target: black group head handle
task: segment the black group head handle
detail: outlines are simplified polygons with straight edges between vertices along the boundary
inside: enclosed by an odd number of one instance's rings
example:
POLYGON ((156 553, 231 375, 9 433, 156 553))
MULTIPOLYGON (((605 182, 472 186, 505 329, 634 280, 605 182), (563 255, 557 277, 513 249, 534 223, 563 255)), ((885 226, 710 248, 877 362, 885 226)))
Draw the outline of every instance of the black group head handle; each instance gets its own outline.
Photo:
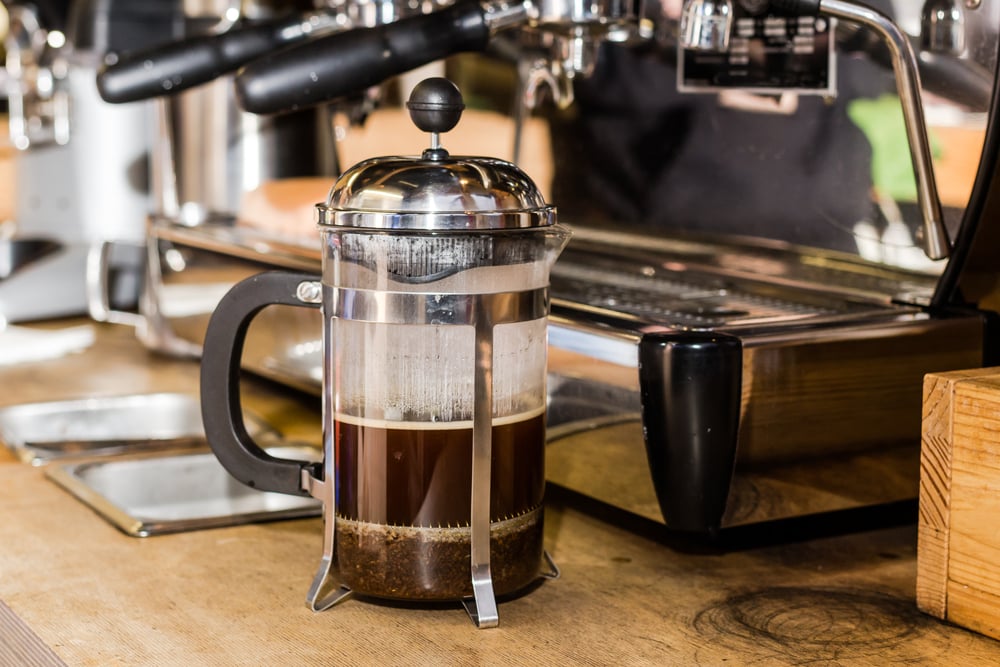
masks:
POLYGON ((296 29, 309 21, 309 16, 296 14, 269 21, 249 23, 218 34, 196 36, 123 56, 100 71, 97 78, 98 91, 103 100, 110 103, 128 103, 177 93, 211 81, 225 74, 235 71, 245 64, 270 52, 308 37, 311 31, 296 29))
POLYGON ((441 10, 370 28, 360 28, 331 35, 266 56, 247 65, 237 76, 235 81, 237 101, 244 110, 264 114, 302 109, 362 91, 391 77, 456 53, 485 50, 490 38, 486 12, 478 0, 459 0, 455 4, 441 10))

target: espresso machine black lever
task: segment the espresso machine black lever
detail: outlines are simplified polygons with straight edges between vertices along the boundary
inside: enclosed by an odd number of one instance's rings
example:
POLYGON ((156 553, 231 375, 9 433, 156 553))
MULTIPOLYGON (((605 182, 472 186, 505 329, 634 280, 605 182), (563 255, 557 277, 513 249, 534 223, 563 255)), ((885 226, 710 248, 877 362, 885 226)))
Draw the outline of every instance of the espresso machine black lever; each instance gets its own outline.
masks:
POLYGON ((273 51, 306 39, 342 29, 335 12, 313 11, 290 15, 262 22, 248 22, 220 33, 200 35, 147 50, 128 54, 106 65, 98 74, 98 88, 102 99, 112 103, 126 103, 180 92, 213 80, 273 51))
POLYGON ((307 43, 265 56, 247 65, 236 77, 236 96, 242 108, 253 113, 265 114, 312 106, 374 86, 393 76, 455 53, 484 50, 495 30, 523 21, 527 11, 526 5, 479 2, 475 0, 462 0, 442 10, 374 27, 357 29, 311 40, 307 43))
POLYGON ((524 28, 542 35, 544 56, 528 78, 546 69, 545 78, 564 105, 572 100, 571 78, 579 74, 588 75, 596 60, 598 48, 604 41, 623 42, 651 37, 651 28, 640 19, 639 2, 600 0, 575 4, 560 0, 457 0, 453 6, 388 24, 326 36, 256 60, 241 71, 236 78, 236 96, 244 110, 256 113, 274 113, 315 105, 378 85, 388 78, 455 53, 485 51, 495 35, 509 29, 524 28))

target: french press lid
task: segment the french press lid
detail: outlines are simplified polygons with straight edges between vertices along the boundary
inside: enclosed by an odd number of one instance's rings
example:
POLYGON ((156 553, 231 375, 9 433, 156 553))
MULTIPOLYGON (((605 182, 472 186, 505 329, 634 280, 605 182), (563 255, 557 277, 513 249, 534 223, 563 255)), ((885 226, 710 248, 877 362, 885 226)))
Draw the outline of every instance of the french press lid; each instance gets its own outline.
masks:
POLYGON ((380 157, 363 161, 342 174, 332 188, 325 203, 317 205, 319 225, 392 230, 434 231, 489 230, 528 228, 552 225, 555 221, 555 208, 546 204, 534 182, 516 165, 499 159, 480 157, 452 157, 440 144, 440 135, 456 126, 465 107, 459 89, 448 79, 437 77, 423 80, 414 88, 406 105, 414 123, 418 128, 431 134, 431 146, 418 157, 380 157))

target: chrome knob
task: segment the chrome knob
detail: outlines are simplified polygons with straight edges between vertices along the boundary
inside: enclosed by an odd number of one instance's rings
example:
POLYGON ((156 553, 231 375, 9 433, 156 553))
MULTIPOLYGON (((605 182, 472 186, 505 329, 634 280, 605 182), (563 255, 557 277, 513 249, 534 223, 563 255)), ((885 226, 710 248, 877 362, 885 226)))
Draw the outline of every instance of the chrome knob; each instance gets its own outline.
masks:
POLYGON ((921 48, 928 52, 955 55, 961 55, 965 50, 965 24, 964 13, 958 2, 954 0, 927 0, 923 6, 921 16, 921 48))

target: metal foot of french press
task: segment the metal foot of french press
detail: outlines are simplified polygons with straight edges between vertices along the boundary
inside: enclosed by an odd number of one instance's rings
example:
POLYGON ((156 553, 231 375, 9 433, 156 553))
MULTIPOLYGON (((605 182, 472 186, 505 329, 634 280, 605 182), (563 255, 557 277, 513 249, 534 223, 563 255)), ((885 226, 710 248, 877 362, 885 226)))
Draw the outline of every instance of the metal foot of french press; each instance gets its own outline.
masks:
POLYGON ((463 599, 462 603, 470 618, 477 627, 481 629, 496 627, 499 623, 498 610, 488 562, 485 566, 473 567, 472 578, 474 597, 463 599))
POLYGON ((333 573, 335 545, 335 509, 333 493, 333 483, 325 481, 334 479, 332 472, 332 453, 328 446, 326 457, 327 475, 324 481, 314 477, 305 469, 302 473, 302 486, 309 491, 312 496, 324 502, 324 551, 319 568, 307 593, 306 601, 311 610, 316 612, 323 611, 349 598, 353 591, 348 587, 339 583, 333 573))
MULTIPOLYGON (((462 603, 471 620, 480 628, 496 627, 499 622, 497 607, 488 566, 484 569, 473 569, 473 597, 463 599, 462 603)), ((539 572, 539 578, 553 580, 560 577, 560 570, 547 550, 543 552, 545 569, 539 572)))
POLYGON ((324 555, 319 569, 307 593, 307 604, 313 612, 323 611, 332 607, 340 602, 350 598, 353 592, 350 588, 337 582, 331 575, 332 567, 332 559, 324 555))
POLYGON ((539 573, 539 576, 544 579, 554 580, 559 578, 561 573, 558 567, 547 550, 543 550, 543 558, 548 569, 539 573))

